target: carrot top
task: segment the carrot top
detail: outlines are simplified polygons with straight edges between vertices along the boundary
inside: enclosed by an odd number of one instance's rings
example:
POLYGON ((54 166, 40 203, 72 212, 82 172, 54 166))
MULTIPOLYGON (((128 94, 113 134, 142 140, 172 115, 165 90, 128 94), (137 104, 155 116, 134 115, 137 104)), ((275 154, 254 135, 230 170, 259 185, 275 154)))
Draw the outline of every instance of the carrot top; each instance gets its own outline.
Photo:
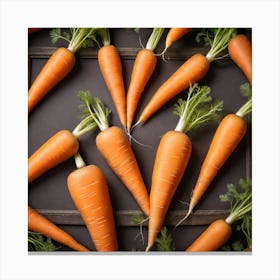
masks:
POLYGON ((59 248, 53 244, 52 239, 48 237, 36 232, 28 231, 28 251, 42 251, 46 252, 47 251, 55 251, 59 248))
POLYGON ((244 180, 246 179, 240 179, 238 183, 240 187, 240 192, 235 185, 231 184, 227 185, 228 192, 219 196, 220 200, 223 202, 230 202, 231 209, 229 215, 225 221, 230 225, 235 222, 242 219, 241 228, 243 232, 247 238, 249 245, 251 242, 251 222, 252 200, 252 184, 250 179, 244 180))
POLYGON ((237 33, 237 29, 235 28, 213 28, 211 29, 202 29, 201 31, 197 33, 196 40, 198 42, 204 42, 204 44, 210 46, 210 49, 206 56, 207 60, 210 62, 218 58, 218 55, 220 55, 222 51, 226 49, 228 45, 230 39, 237 33))
POLYGON ((252 111, 252 102, 251 87, 249 83, 246 83, 242 85, 241 84, 240 89, 241 95, 249 98, 247 102, 236 112, 236 115, 239 116, 243 118, 244 117, 252 111))
POLYGON ((149 50, 154 51, 154 50, 156 47, 164 31, 164 28, 153 28, 153 30, 148 40, 145 48, 149 50))
POLYGON ((179 99, 177 104, 175 104, 175 108, 174 113, 180 117, 180 118, 174 131, 178 131, 186 133, 195 128, 198 127, 208 121, 213 120, 219 119, 219 112, 222 111, 223 102, 218 100, 212 102, 212 98, 209 94, 211 89, 207 86, 198 86, 198 84, 190 85, 187 100, 179 99))
POLYGON ((92 118, 99 128, 102 131, 108 128, 109 126, 108 118, 111 112, 111 110, 105 106, 99 98, 91 96, 90 91, 86 90, 88 91, 80 91, 79 94, 80 99, 83 103, 83 109, 84 107, 83 113, 85 117, 91 116, 90 117, 92 118))
POLYGON ((56 28, 51 30, 50 35, 52 43, 56 43, 57 40, 60 39, 66 40, 69 43, 68 48, 71 52, 76 53, 80 48, 85 47, 92 47, 94 44, 94 34, 97 30, 97 28, 70 28, 70 33, 66 32, 61 33, 61 29, 60 28, 56 28))

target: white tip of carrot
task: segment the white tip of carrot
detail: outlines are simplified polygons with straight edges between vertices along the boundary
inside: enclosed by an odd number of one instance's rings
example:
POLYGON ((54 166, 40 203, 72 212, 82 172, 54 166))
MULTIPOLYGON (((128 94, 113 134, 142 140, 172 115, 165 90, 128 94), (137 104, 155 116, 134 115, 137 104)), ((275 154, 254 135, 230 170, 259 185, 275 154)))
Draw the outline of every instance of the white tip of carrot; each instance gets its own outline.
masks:
POLYGON ((175 229, 178 227, 176 226, 178 226, 187 219, 192 212, 193 208, 194 207, 189 207, 189 209, 186 215, 176 224, 175 229))
POLYGON ((145 250, 145 252, 151 251, 150 250, 152 246, 148 244, 148 245, 145 250))

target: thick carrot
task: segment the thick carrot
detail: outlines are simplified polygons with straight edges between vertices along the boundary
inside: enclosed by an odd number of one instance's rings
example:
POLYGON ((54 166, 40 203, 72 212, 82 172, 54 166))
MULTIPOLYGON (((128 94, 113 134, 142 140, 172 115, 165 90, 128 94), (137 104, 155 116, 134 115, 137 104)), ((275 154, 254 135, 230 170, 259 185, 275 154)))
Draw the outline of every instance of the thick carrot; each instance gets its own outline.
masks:
POLYGON ((158 89, 152 97, 144 109, 138 120, 136 124, 144 123, 165 104, 174 97, 190 86, 190 85, 195 83, 204 77, 208 72, 211 62, 216 59, 219 54, 227 47, 229 40, 234 33, 236 29, 229 29, 225 28, 223 29, 218 29, 214 38, 211 48, 206 56, 199 54, 195 54, 191 57, 176 70, 158 89))
POLYGON ((154 28, 145 48, 140 50, 137 54, 133 68, 130 82, 127 94, 127 130, 129 134, 136 109, 140 98, 143 92, 146 85, 155 69, 157 63, 157 59, 154 53, 154 50, 164 30, 163 28, 154 28))
POLYGON ((96 165, 87 165, 89 166, 84 166, 72 172, 68 177, 67 181, 69 192, 86 225, 97 251, 117 251, 118 249, 117 235, 116 234, 114 218, 106 180, 101 170, 96 165))
POLYGON ((192 30, 192 28, 170 28, 169 32, 167 34, 165 44, 165 49, 169 48, 174 42, 178 40, 192 30))
POLYGON ((219 219, 211 223, 206 229, 186 250, 187 251, 195 252, 208 251, 213 251, 217 250, 226 243, 229 239, 232 233, 231 225, 238 220, 241 220, 241 228, 246 237, 251 230, 251 225, 250 221, 252 206, 252 199, 251 180, 249 179, 245 180, 241 178, 239 181, 241 192, 232 184, 227 184, 228 192, 225 194, 220 196, 221 201, 225 201, 230 202, 231 208, 229 216, 225 220, 219 219))
POLYGON ((152 247, 158 234, 161 229, 168 209, 171 201, 184 173, 190 158, 192 149, 192 144, 189 138, 185 133, 214 117, 217 112, 221 110, 222 103, 218 102, 203 112, 201 107, 209 105, 209 95, 210 89, 207 87, 199 87, 195 84, 190 90, 187 101, 179 100, 178 104, 176 107, 176 112, 180 117, 179 121, 174 131, 168 131, 161 139, 157 152, 153 170, 150 197, 150 212, 148 234, 148 243, 146 251, 149 251, 152 247))
POLYGON ((63 244, 76 251, 89 251, 87 248, 77 242, 74 238, 47 219, 40 214, 29 206, 28 207, 28 229, 31 231, 37 232, 42 234, 62 244, 63 244))
POLYGON ((141 174, 134 154, 129 142, 124 132, 119 127, 113 126, 102 131, 97 135, 96 139, 96 143, 98 150, 104 158, 111 168, 114 171, 134 197, 138 204, 145 214, 145 215, 149 216, 149 198, 148 193, 146 188, 141 174))
MULTIPOLYGON (((72 39, 69 43, 68 48, 61 47, 56 50, 48 60, 37 76, 30 88, 28 92, 28 112, 30 112, 49 91, 61 81, 64 77, 68 75, 73 68, 75 64, 75 54, 82 46, 85 41, 94 31, 94 29, 80 28, 71 29, 72 35, 72 39)), ((60 29, 55 29, 51 34, 53 42, 60 38, 64 38, 60 34, 60 29)))
POLYGON ((80 91, 80 97, 82 101, 84 101, 86 110, 84 111, 90 113, 92 117, 98 125, 101 131, 96 138, 96 145, 99 151, 108 164, 124 184, 131 193, 147 217, 149 214, 149 197, 136 159, 127 137, 123 130, 115 126, 109 127, 108 120, 108 115, 110 114, 110 110, 96 97, 91 97, 89 91, 80 91))
POLYGON ((110 44, 110 35, 108 29, 101 29, 99 31, 102 37, 103 42, 104 46, 99 49, 98 54, 98 60, 100 69, 103 77, 114 102, 120 121, 123 126, 126 127, 126 97, 123 78, 121 61, 119 53, 116 47, 110 44))
POLYGON ((224 245, 229 239, 232 233, 232 231, 231 226, 221 219, 219 219, 210 224, 210 225, 191 245, 185 250, 188 251, 192 252, 207 251, 214 251, 218 249, 224 245))
POLYGON ((28 162, 28 183, 30 183, 36 179, 45 172, 66 160, 73 156, 77 153, 79 146, 78 138, 96 127, 95 122, 90 117, 86 117, 80 122, 72 132, 68 130, 61 130, 55 134, 50 138, 29 157, 28 162))
POLYGON ((251 85, 252 83, 252 48, 251 43, 247 37, 243 34, 239 34, 235 36, 229 41, 228 50, 229 54, 231 58, 238 66, 243 72, 246 76, 251 85))
POLYGON ((188 212, 184 218, 178 223, 180 223, 188 217, 194 208, 198 203, 203 195, 206 191, 218 172, 236 148, 246 133, 247 127, 246 120, 242 118, 251 111, 252 107, 252 98, 240 108, 236 114, 230 114, 226 115, 220 123, 215 133, 206 156, 201 168, 197 181, 192 193, 188 212))

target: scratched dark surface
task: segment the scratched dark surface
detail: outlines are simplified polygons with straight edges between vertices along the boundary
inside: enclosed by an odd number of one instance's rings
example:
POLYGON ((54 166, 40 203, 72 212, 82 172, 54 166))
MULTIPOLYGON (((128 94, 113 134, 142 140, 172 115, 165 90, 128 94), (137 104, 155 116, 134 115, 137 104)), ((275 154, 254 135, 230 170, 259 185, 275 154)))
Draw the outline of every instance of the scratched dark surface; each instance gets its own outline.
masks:
MULTIPOLYGON (((90 90, 92 94, 99 97, 112 111, 110 118, 110 125, 120 125, 112 100, 100 72, 97 60, 94 56, 90 57, 84 57, 78 53, 75 67, 69 75, 52 90, 44 98, 29 115, 28 138, 28 152, 29 156, 50 137, 59 130, 64 129, 73 130, 79 121, 79 101, 77 94, 79 90, 90 90)), ((173 105, 180 98, 186 97, 186 90, 169 102, 144 125, 135 128, 133 135, 137 140, 152 147, 144 147, 132 141, 132 146, 148 191, 150 190, 152 171, 156 152, 161 136, 166 132, 175 128, 178 118, 173 113, 173 105)), ((69 159, 46 173, 29 185, 28 192, 29 205, 36 209, 65 210, 72 210, 76 208, 68 192, 66 181, 68 176, 75 168, 74 159, 69 159)), ((196 208, 198 210, 224 210, 229 208, 228 204, 219 202, 219 194, 226 193, 226 183, 237 183, 239 179, 251 175, 251 123, 249 119, 248 133, 223 167, 196 208)), ((210 86, 212 98, 224 100, 224 113, 235 113, 246 100, 240 93, 239 89, 241 84, 248 81, 239 68, 229 58, 212 62, 208 73, 198 84, 210 86)), ((193 146, 193 151, 187 169, 171 203, 169 211, 188 209, 185 202, 188 202, 202 163, 218 123, 210 123, 190 134, 193 146)), ((98 152, 95 145, 95 139, 98 129, 80 138, 80 152, 87 164, 97 164, 105 174, 114 211, 123 210, 139 210, 136 202, 117 177, 110 169, 98 152)), ((136 117, 137 118, 157 88, 183 63, 186 59, 168 59, 168 51, 165 62, 159 57, 156 69, 143 94, 138 107, 136 117)), ((49 38, 49 29, 44 29, 36 33, 29 35, 29 52, 30 84, 46 62, 47 57, 32 57, 32 50, 41 47, 52 47, 67 46, 62 40, 53 45, 49 38)), ((146 244, 142 244, 140 240, 135 238, 139 231, 139 227, 133 227, 117 225, 120 251, 144 250, 146 244)), ((180 226, 174 232, 173 227, 169 228, 175 243, 176 251, 183 251, 206 226, 180 226)), ((140 48, 138 36, 133 29, 119 29, 110 29, 112 42, 117 48, 130 48, 135 51, 140 48)), ((207 52, 208 48, 197 44, 194 40, 195 32, 188 34, 172 45, 169 53, 179 51, 187 54, 199 47, 207 52)), ((63 225, 62 228, 71 234, 79 241, 93 251, 94 246, 84 225, 63 225)), ((129 57, 121 56, 122 62, 125 88, 128 88, 134 60, 129 57)), ((141 29, 141 41, 145 44, 151 29, 141 29)), ((160 53, 164 47, 164 34, 155 52, 160 53)), ((144 236, 147 241, 147 228, 144 226, 144 236)), ((250 30, 238 30, 245 33, 250 36, 250 30)), ((70 250, 62 245, 59 250, 70 250)))

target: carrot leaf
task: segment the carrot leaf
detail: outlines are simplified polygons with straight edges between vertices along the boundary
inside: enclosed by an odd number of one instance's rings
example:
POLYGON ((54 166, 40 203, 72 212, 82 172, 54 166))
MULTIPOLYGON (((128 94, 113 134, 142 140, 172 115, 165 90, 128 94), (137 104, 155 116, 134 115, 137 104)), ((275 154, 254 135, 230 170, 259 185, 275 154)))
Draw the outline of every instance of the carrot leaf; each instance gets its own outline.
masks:
POLYGON ((99 98, 91 96, 91 95, 90 91, 86 90, 88 91, 79 91, 79 97, 82 102, 83 113, 84 117, 91 116, 101 131, 105 130, 109 127, 108 118, 111 112, 111 110, 105 106, 99 98))
POLYGON ((247 212, 250 216, 251 215, 252 205, 252 194, 251 181, 250 179, 244 180, 246 179, 240 179, 238 183, 240 187, 241 190, 238 190, 236 186, 233 184, 228 184, 227 187, 228 190, 226 194, 220 195, 220 200, 223 202, 230 202, 231 208, 230 214, 226 219, 226 223, 231 224, 238 220, 243 219, 243 218, 247 212))
POLYGON ((55 28, 51 30, 50 33, 51 42, 54 44, 56 43, 58 39, 62 39, 68 41, 66 42, 70 43, 70 37, 71 37, 70 33, 66 32, 63 32, 62 36, 61 33, 61 29, 59 28, 55 28))
POLYGON ((55 246, 50 238, 42 235, 42 234, 34 232, 28 231, 28 251, 55 251, 59 248, 55 246))
POLYGON ((240 92, 242 96, 247 97, 250 99, 236 112, 236 116, 237 115, 241 117, 245 117, 247 114, 251 113, 252 109, 252 91, 251 87, 249 83, 245 83, 240 86, 240 92))
POLYGON ((209 62, 213 61, 213 60, 217 59, 218 55, 227 48, 230 39, 236 34, 237 30, 236 28, 214 28, 210 29, 205 29, 197 34, 197 41, 202 40, 204 40, 205 43, 211 47, 209 51, 206 56, 209 62))
POLYGON ((165 28, 153 28, 153 30, 150 36, 146 45, 146 49, 153 51, 156 47, 163 33, 165 28))
POLYGON ((110 33, 108 28, 98 28, 97 31, 97 35, 101 38, 102 42, 102 43, 104 46, 109 45, 111 44, 110 33))
POLYGON ((198 86, 198 84, 190 85, 187 100, 179 99, 177 104, 175 104, 175 108, 174 113, 180 117, 179 121, 175 129, 177 131, 184 132, 186 133, 210 120, 218 120, 220 116, 219 115, 220 110, 222 112, 223 102, 218 100, 217 101, 213 101, 210 95, 210 87, 206 86, 198 86))
POLYGON ((72 132, 74 136, 78 138, 92 130, 96 128, 97 125, 94 120, 91 116, 86 116, 74 129, 72 132))
POLYGON ((161 231, 159 237, 155 240, 156 246, 157 251, 175 251, 175 248, 174 243, 172 239, 172 237, 165 226, 161 231))
POLYGON ((144 218, 145 219, 143 215, 141 214, 136 214, 130 217, 132 218, 130 220, 132 224, 137 225, 143 222, 144 218))

